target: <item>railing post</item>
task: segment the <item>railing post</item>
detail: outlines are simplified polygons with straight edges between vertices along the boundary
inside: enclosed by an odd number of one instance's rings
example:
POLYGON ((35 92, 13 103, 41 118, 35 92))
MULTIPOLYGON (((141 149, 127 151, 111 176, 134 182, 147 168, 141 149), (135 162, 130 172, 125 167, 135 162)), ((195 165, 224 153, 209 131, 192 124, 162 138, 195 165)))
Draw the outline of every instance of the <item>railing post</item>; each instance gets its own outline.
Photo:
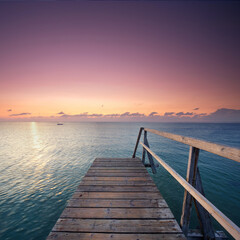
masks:
MULTIPOLYGON (((180 225, 182 228, 182 230, 186 237, 187 237, 188 233, 191 213, 192 205, 192 200, 194 200, 194 205, 195 203, 196 210, 201 227, 202 232, 204 237, 204 239, 215 239, 214 231, 212 225, 209 213, 185 190, 181 218, 180 225)), ((186 181, 198 190, 204 197, 204 194, 201 179, 199 170, 197 166, 199 154, 199 149, 194 147, 190 146, 187 172, 186 181)))
MULTIPOLYGON (((145 164, 145 159, 146 151, 144 147, 143 146, 142 159, 142 163, 145 164)), ((144 141, 143 139, 144 143, 145 145, 146 143, 146 141, 147 133, 144 129, 144 141)))
MULTIPOLYGON (((210 215, 194 198, 194 202, 197 214, 201 227, 202 232, 205 240, 215 239, 214 229, 213 228, 210 216, 210 215)), ((196 179, 195 188, 204 196, 205 196, 202 184, 199 168, 197 166, 196 179)))
POLYGON ((140 139, 142 132, 144 128, 142 126, 139 131, 138 137, 136 143, 133 155, 132 154, 132 158, 135 158, 136 157, 136 153, 140 139))
MULTIPOLYGON (((150 165, 151 165, 152 172, 155 174, 156 172, 156 170, 154 162, 151 154, 147 151, 147 153, 150 165)), ((150 148, 147 138, 147 131, 144 130, 144 144, 149 148, 150 148)))
MULTIPOLYGON (((185 189, 184 196, 182 209, 182 213, 180 223, 182 230, 186 237, 188 233, 190 220, 192 205, 192 197, 185 189)), ((190 146, 189 152, 188 165, 187 172, 186 181, 193 186, 195 185, 196 176, 196 172, 198 159, 199 153, 199 149, 194 147, 190 146)))

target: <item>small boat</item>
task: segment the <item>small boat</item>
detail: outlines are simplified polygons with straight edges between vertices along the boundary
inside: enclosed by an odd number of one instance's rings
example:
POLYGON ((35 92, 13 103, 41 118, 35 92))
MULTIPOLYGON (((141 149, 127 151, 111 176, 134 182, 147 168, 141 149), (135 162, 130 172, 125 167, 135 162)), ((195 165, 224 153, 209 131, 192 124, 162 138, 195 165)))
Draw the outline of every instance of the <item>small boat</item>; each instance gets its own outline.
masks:
POLYGON ((63 125, 63 123, 57 123, 57 125, 63 125))

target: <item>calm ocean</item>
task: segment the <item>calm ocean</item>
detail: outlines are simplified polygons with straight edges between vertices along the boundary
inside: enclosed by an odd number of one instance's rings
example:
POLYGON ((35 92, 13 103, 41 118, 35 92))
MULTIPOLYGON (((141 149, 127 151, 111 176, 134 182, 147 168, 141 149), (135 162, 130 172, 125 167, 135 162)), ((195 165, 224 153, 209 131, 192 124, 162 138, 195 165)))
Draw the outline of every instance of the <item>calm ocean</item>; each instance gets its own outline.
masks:
MULTIPOLYGON (((234 147, 240 148, 240 124, 172 123, 65 123, 59 126, 54 123, 20 123, 0 122, 0 239, 45 239, 55 223, 65 206, 67 201, 73 193, 93 161, 97 157, 131 157, 133 152, 138 132, 141 126, 197 138, 234 147)), ((225 214, 238 225, 240 225, 240 164, 236 162, 202 151, 200 153, 199 165, 206 197, 225 214)), ((181 175, 185 177, 188 157, 188 146, 149 133, 148 138, 151 149, 155 152, 181 175)), ((178 221, 180 220, 183 196, 183 188, 160 166, 155 176, 149 171, 154 180, 178 221)), ((197 227, 198 224, 193 213, 193 227, 197 227)), ((141 157, 142 149, 139 145, 137 156, 141 157)), ((219 225, 214 224, 217 229, 222 229, 219 225)))

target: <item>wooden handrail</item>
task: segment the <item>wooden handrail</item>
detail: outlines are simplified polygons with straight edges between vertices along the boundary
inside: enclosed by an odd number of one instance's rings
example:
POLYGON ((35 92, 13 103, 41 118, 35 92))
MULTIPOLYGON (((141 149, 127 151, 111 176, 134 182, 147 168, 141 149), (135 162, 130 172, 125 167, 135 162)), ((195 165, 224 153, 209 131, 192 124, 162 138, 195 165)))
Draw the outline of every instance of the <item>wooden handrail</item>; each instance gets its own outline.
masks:
MULTIPOLYGON (((240 239, 240 228, 229 219, 209 201, 191 185, 184 179, 173 169, 158 156, 152 151, 144 144, 141 142, 140 144, 142 145, 144 149, 145 149, 171 174, 191 195, 194 198, 215 218, 235 239, 240 239)), ((149 128, 144 130, 149 131, 149 128)), ((171 135, 178 136, 178 135, 171 134, 171 135)))
POLYGON ((147 128, 144 128, 144 130, 153 133, 175 141, 183 143, 209 152, 235 161, 240 162, 240 149, 230 147, 217 144, 201 140, 183 136, 169 133, 156 130, 147 128))

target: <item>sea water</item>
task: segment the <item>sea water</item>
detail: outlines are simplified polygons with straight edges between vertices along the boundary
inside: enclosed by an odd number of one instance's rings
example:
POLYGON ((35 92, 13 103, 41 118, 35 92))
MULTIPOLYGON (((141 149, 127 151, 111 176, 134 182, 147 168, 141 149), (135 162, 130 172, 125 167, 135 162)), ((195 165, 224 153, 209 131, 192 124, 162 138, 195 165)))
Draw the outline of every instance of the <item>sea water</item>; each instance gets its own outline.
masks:
MULTIPOLYGON (((205 140, 234 147, 240 148, 240 124, 190 123, 71 123, 67 122, 61 125, 51 122, 0 122, 0 239, 45 239, 52 228, 88 169, 96 157, 132 157, 138 133, 140 127, 146 127, 205 140)), ((235 223, 240 226, 240 163, 200 150, 199 166, 206 197, 235 223)), ((186 176, 189 146, 152 134, 148 132, 149 147, 181 175, 186 176)), ((159 166, 155 175, 148 169, 151 176, 171 209, 179 223, 181 214, 183 195, 183 189, 166 170, 159 166)), ((191 227, 198 228, 198 222, 193 210, 191 227)), ((143 147, 139 146, 137 156, 141 157, 143 147)), ((218 231, 222 227, 214 222, 215 227, 218 231)))

